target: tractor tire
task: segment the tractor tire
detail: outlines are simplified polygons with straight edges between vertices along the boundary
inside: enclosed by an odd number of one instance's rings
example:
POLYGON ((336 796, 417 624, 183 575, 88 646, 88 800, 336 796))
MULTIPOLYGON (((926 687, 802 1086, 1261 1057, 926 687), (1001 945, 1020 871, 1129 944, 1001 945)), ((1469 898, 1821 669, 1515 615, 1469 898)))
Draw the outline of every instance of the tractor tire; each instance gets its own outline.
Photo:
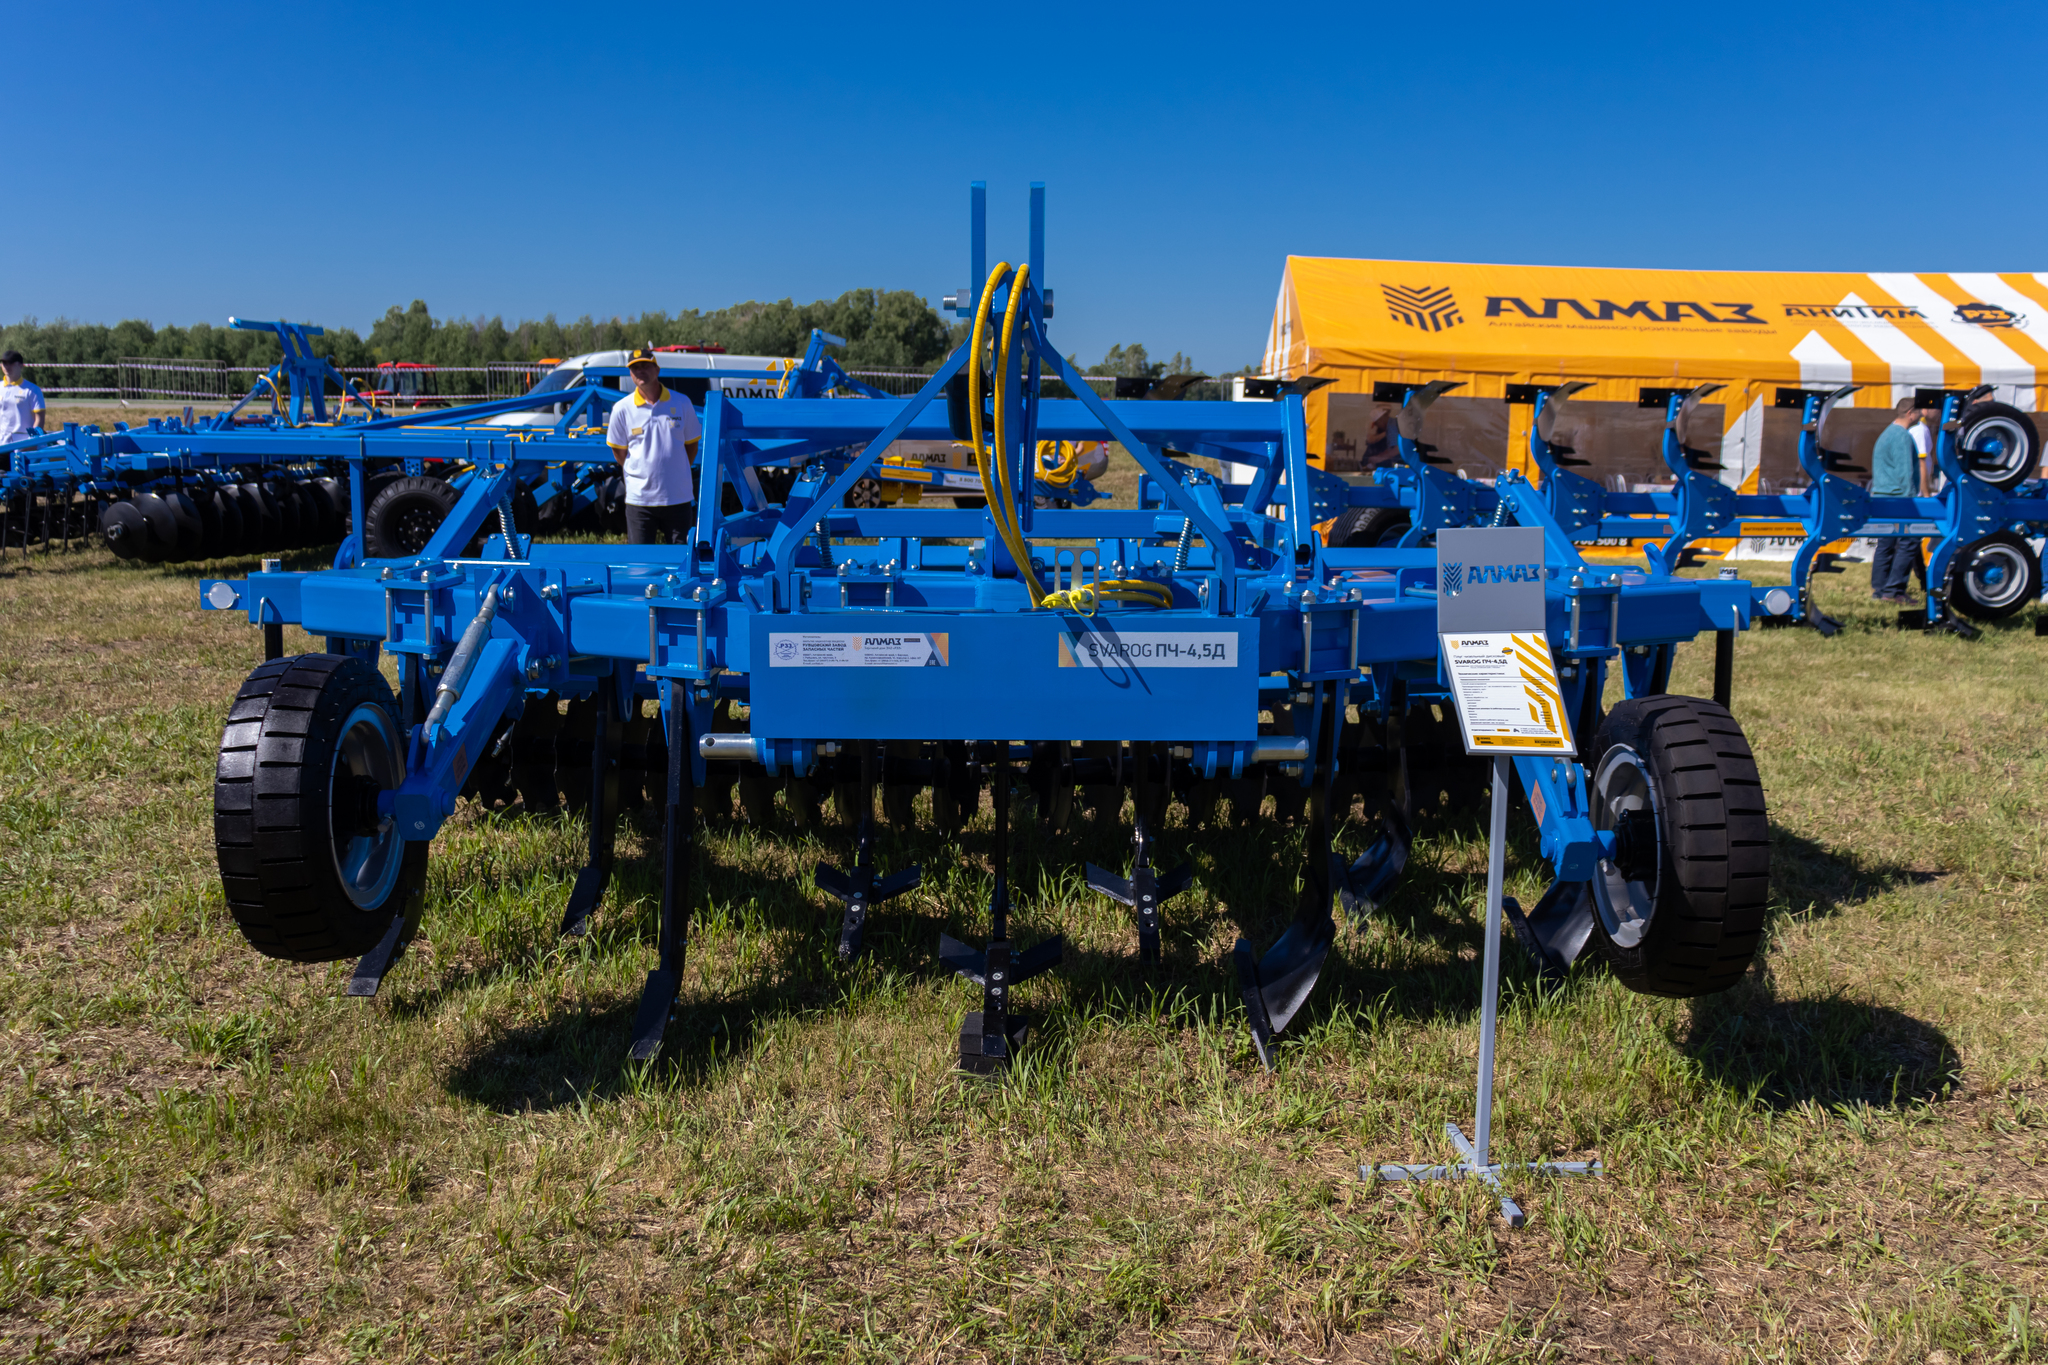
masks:
POLYGON ((2001 491, 2010 492, 2037 475, 2041 462, 2040 439, 2030 416, 2016 408, 1995 401, 1970 404, 1959 417, 1957 432, 1957 454, 1965 472, 2001 491))
POLYGON ((418 557, 459 499, 447 481, 423 476, 408 476, 389 481, 367 507, 365 513, 364 552, 367 559, 397 559, 418 557))
POLYGON ((1345 510, 1334 523, 1327 537, 1327 544, 1332 548, 1373 548, 1393 546, 1412 526, 1412 515, 1404 508, 1372 507, 1353 507, 1345 510))
POLYGON ((108 502, 100 517, 99 530, 109 549, 123 560, 134 560, 142 556, 148 540, 148 528, 138 508, 130 499, 108 502))
POLYGON ((1616 857, 1599 863, 1591 883, 1594 918, 1590 946, 1628 989, 1645 994, 1689 999, 1729 989, 1748 970, 1763 932, 1769 884, 1769 831, 1763 789, 1752 752, 1738 724, 1724 707, 1709 701, 1672 694, 1620 701, 1600 724, 1588 763, 1595 828, 1617 833, 1616 857))
POLYGON ((391 689, 369 664, 353 656, 311 654, 268 661, 249 674, 231 710, 219 746, 214 803, 216 848, 227 904, 246 940, 262 954, 297 962, 325 962, 360 956, 378 943, 398 913, 423 894, 428 843, 404 840, 389 816, 378 822, 376 795, 399 786, 404 776, 404 742, 391 689))
POLYGON ((2042 596, 2041 562, 2029 542, 2017 533, 2006 531, 1990 534, 1959 549, 1950 561, 1945 592, 1948 603, 1960 614, 1974 621, 1987 622, 2008 618, 2042 596))

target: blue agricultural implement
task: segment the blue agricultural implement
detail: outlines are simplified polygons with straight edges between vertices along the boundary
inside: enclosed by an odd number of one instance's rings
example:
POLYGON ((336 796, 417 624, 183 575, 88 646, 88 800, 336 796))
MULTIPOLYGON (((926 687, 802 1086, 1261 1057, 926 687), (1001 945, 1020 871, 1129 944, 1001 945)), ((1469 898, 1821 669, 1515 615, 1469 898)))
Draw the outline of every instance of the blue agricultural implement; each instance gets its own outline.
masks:
POLYGON ((1714 454, 1691 443, 1695 408, 1722 386, 1709 384, 1690 390, 1644 389, 1641 403, 1667 409, 1661 456, 1674 481, 1669 491, 1615 493, 1567 467, 1586 463, 1552 439, 1571 394, 1586 385, 1574 382, 1512 396, 1537 404, 1528 444, 1551 515, 1575 539, 1666 537, 1644 548, 1652 570, 1671 573, 1683 562, 1687 548, 1708 537, 1752 534, 1755 525, 1798 522, 1805 532, 1791 567, 1794 617, 1831 636, 1839 625, 1818 608, 1812 592, 1816 574, 1838 570, 1824 547, 1850 537, 1936 540, 1927 564, 1928 600, 1923 611, 1901 614, 1901 624, 1976 634, 1960 617, 1981 621, 2003 619, 2042 595, 2039 562, 2027 540, 2048 531, 2048 499, 2040 482, 2040 441, 2028 414, 1989 399, 1990 385, 1968 391, 1918 390, 1918 406, 1941 411, 1935 456, 1945 481, 1938 496, 1878 497, 1845 476, 1866 472, 1828 444, 1828 416, 1858 385, 1822 391, 1780 388, 1776 403, 1802 412, 1798 459, 1810 485, 1793 494, 1744 494, 1719 482, 1714 454))
POLYGON ((1308 999, 1336 936, 1335 905, 1369 915, 1397 885, 1417 814, 1487 780, 1457 731, 1439 652, 1437 594, 1485 576, 1540 584, 1563 710, 1578 748, 1514 760, 1553 885, 1515 930, 1546 970, 1595 954, 1636 990, 1684 997, 1726 988, 1751 962, 1766 907, 1767 825, 1755 764, 1726 704, 1732 636, 1768 608, 1749 583, 1590 566, 1541 490, 1510 474, 1490 489, 1442 476, 1417 448, 1407 487, 1350 487, 1311 468, 1299 385, 1250 402, 1104 400, 1048 340, 1043 187, 1032 186, 1026 260, 988 264, 981 185, 971 191, 971 289, 951 300, 972 334, 912 397, 705 397, 696 526, 684 545, 535 544, 500 509, 549 457, 548 442, 477 441, 463 495, 418 554, 312 574, 270 571, 202 584, 202 605, 308 630, 324 650, 263 661, 235 697, 219 746, 214 820, 226 901, 251 946, 300 962, 358 958, 349 992, 373 995, 420 926, 429 847, 465 793, 550 805, 560 784, 589 808, 589 850, 561 923, 579 935, 606 894, 622 787, 662 804, 659 942, 630 1038, 634 1057, 654 1056, 683 988, 698 812, 719 802, 770 819, 777 787, 801 819, 831 790, 858 829, 850 870, 821 869, 816 885, 842 902, 838 951, 859 953, 869 916, 917 883, 918 869, 878 866, 874 811, 956 832, 993 799, 995 879, 982 946, 941 936, 932 961, 980 990, 959 1034, 962 1067, 994 1071, 1016 1053, 1023 1026, 1011 989, 1060 963, 1061 939, 1016 940, 1008 847, 1014 786, 1027 784, 1038 820, 1057 826, 1080 800, 1117 821, 1131 792, 1134 857, 1128 870, 1087 869, 1089 883, 1133 909, 1142 959, 1157 959, 1167 903, 1191 876, 1155 862, 1169 799, 1195 824, 1253 812, 1270 796, 1304 813, 1308 853, 1291 925, 1263 954, 1240 939, 1235 972, 1262 1063, 1308 999), (983 508, 851 507, 848 496, 897 440, 968 442, 989 500, 983 508), (1117 442, 1144 471, 1139 506, 1062 508, 1031 496, 1044 442, 1117 442), (1540 528, 1541 562, 1438 567, 1427 530, 1456 524, 1540 528), (1328 546, 1313 528, 1352 507, 1411 511, 1406 544, 1328 546), (1717 638, 1717 699, 1665 695, 1675 649, 1707 631, 1717 638), (1335 825, 1362 799, 1372 843, 1350 859, 1333 850, 1335 825), (763 492, 763 468, 800 469, 779 497, 763 492), (1603 714, 1603 688, 1617 670, 1625 699, 1603 714))

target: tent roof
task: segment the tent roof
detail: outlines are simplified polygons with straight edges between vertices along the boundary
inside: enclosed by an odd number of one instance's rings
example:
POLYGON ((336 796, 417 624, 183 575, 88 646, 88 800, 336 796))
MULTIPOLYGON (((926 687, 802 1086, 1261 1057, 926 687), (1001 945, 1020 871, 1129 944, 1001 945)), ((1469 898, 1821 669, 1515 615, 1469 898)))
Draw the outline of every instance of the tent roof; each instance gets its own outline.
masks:
POLYGON ((1640 382, 1700 381, 1962 386, 1983 382, 2013 386, 2020 405, 2031 410, 2038 370, 2048 366, 2048 274, 1769 273, 1516 266, 1289 256, 1262 367, 1268 375, 1338 375, 1343 391, 1360 388, 1358 371, 1380 371, 1411 380, 1446 375, 1467 378, 1471 396, 1500 396, 1506 382, 1539 382, 1571 377, 1640 382))

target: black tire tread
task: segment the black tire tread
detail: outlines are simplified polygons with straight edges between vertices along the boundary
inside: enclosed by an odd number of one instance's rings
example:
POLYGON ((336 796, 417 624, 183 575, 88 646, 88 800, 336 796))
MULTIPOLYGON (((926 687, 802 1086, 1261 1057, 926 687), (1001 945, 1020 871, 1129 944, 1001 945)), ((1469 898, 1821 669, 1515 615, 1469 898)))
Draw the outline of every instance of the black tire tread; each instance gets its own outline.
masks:
MULTIPOLYGON (((216 850, 227 906, 249 944, 265 955, 297 962, 324 962, 358 956, 373 947, 389 926, 389 914, 359 909, 342 891, 326 839, 327 803, 325 764, 335 739, 321 728, 335 726, 359 700, 379 696, 392 705, 390 689, 364 661, 347 655, 313 654, 270 660, 256 667, 239 690, 225 724, 218 754, 214 802, 216 850)), ((427 844, 412 843, 391 900, 418 894, 424 875, 427 844)))
POLYGON ((1764 791, 1752 750, 1729 710, 1709 700, 1663 694, 1619 703, 1609 715, 1596 742, 1595 764, 1613 738, 1632 730, 1640 738, 1636 747, 1658 779, 1666 829, 1665 882, 1650 930, 1634 950, 1617 948, 1597 926, 1593 940, 1617 976, 1633 991, 1676 998, 1691 998, 1728 989, 1747 971, 1763 934, 1769 887, 1769 832, 1764 791))

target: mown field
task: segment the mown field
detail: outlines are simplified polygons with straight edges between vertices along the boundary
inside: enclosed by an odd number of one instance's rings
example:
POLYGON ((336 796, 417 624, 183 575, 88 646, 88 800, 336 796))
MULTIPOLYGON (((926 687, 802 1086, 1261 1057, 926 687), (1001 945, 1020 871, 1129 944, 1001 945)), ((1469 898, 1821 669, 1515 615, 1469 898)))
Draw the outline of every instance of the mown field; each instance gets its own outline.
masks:
MULTIPOLYGON (((1736 710, 1757 749, 1773 814, 1774 919, 1760 965, 1728 995, 1687 1003, 1635 997, 1592 971, 1545 990, 1508 949, 1496 1139, 1507 1159, 1599 1157, 1606 1179, 1516 1186, 1530 1225, 1508 1231, 1482 1188, 1361 1184, 1359 1162, 1442 1158, 1441 1124, 1470 1114, 1484 857, 1476 824, 1429 830, 1391 907, 1343 930, 1321 990, 1269 1076, 1255 1066, 1228 956, 1238 934, 1269 944, 1292 904, 1301 834, 1278 824, 1233 834, 1168 825, 1163 852, 1196 859, 1199 885, 1169 908, 1164 969, 1142 975, 1128 918, 1080 886, 1081 862, 1124 863, 1121 825, 1023 837, 1018 937, 1067 934, 1067 966, 1018 993, 1041 1022, 1026 1060, 999 1083, 956 1078, 952 1034, 976 995, 936 966, 937 934, 982 937, 989 820, 950 843, 928 829, 884 836, 886 864, 922 861, 927 883, 871 920, 868 957, 848 968, 830 955, 838 910, 810 884, 812 865, 846 858, 846 834, 756 830, 711 816, 682 1010, 656 1063, 630 1065, 624 1037, 652 951, 657 885, 649 811, 624 820, 621 875, 586 941, 553 937, 584 837, 578 820, 463 809, 434 850, 425 934, 374 1003, 340 998, 345 966, 294 967, 254 956, 225 915, 210 842, 210 776, 223 713, 260 647, 247 623, 194 610, 197 578, 229 566, 136 567, 92 551, 0 563, 0 1358, 224 1361, 2021 1360, 2048 1353, 2048 987, 2044 984, 2048 651, 2026 616, 1974 643, 1896 634, 1852 572, 1823 590, 1845 633, 1756 632, 1738 641, 1736 710)), ((1510 892, 1541 891, 1532 831, 1517 824, 1510 892)), ((1707 692, 1708 650, 1685 650, 1673 690, 1707 692)))

